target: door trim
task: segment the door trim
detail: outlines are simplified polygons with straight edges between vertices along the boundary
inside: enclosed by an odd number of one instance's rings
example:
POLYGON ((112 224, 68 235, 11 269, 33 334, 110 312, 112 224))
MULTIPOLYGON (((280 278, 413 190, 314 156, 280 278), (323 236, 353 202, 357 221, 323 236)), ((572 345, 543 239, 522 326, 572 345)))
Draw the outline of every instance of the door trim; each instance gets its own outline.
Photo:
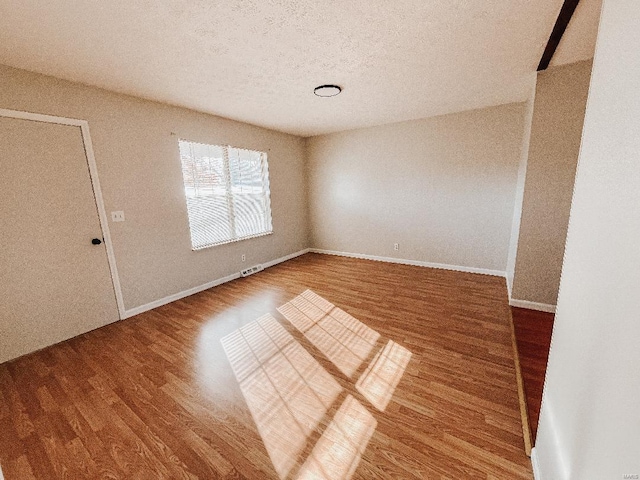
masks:
POLYGON ((21 111, 0 108, 0 117, 4 117, 11 118, 79 127, 81 131, 82 139, 86 156, 92 188, 97 209, 102 234, 106 248, 109 268, 117 305, 120 320, 125 317, 125 311, 121 285, 117 268, 115 255, 108 225, 108 217, 106 212, 98 175, 98 171, 93 149, 90 133, 88 121, 21 111))

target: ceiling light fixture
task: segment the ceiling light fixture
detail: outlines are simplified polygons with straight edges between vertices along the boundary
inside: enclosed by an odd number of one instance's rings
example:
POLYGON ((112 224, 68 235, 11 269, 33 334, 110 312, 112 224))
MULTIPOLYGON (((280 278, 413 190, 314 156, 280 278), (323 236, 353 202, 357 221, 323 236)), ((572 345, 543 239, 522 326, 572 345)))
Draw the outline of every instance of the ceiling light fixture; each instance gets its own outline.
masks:
POLYGON ((322 85, 314 88, 314 95, 321 97, 332 97, 338 95, 342 90, 340 86, 334 85, 322 85))

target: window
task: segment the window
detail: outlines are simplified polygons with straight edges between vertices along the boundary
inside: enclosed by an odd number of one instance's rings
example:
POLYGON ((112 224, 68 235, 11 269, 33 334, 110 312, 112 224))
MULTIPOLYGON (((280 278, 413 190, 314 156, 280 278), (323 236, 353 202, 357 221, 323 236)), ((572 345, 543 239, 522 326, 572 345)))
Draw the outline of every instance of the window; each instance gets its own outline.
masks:
POLYGON ((192 246, 194 250, 272 233, 267 153, 218 145, 211 145, 179 140, 179 147, 186 198, 192 246))

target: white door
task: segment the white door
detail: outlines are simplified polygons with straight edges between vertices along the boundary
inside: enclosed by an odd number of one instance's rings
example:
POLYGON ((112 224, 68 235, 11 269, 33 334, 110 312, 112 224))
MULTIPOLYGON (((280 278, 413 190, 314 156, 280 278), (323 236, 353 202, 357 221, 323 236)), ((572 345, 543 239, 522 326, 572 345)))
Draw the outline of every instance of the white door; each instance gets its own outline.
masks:
POLYGON ((0 117, 0 363, 118 320, 118 310, 100 225, 80 127, 28 120, 0 117))

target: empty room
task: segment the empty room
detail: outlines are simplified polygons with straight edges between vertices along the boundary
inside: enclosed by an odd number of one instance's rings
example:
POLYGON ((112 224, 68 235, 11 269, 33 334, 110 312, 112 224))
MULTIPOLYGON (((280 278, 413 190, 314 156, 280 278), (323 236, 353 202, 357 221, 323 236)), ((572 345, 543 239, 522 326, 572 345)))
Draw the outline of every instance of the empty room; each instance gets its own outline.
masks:
POLYGON ((640 4, 633 0, 371 1, 340 2, 234 0, 86 1, 0 0, 0 479, 272 479, 276 480, 459 479, 611 480, 640 478, 640 247, 640 4))

